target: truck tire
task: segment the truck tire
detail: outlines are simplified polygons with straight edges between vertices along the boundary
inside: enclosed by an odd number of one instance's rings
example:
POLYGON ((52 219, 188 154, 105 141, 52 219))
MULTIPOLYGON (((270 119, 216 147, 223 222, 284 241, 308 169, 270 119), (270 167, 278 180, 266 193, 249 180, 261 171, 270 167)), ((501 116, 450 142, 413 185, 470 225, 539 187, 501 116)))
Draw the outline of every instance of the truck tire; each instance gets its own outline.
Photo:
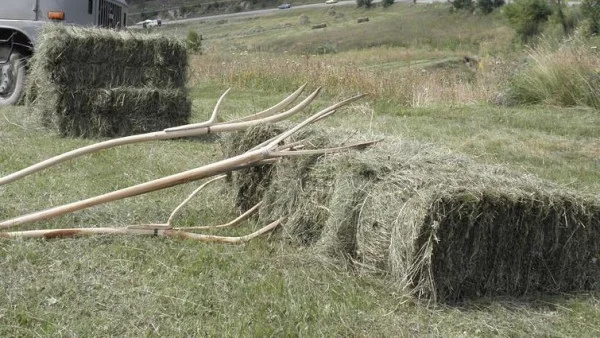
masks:
POLYGON ((0 106, 15 105, 21 102, 24 94, 26 75, 25 60, 21 54, 17 51, 13 51, 8 60, 5 64, 0 64, 0 106))

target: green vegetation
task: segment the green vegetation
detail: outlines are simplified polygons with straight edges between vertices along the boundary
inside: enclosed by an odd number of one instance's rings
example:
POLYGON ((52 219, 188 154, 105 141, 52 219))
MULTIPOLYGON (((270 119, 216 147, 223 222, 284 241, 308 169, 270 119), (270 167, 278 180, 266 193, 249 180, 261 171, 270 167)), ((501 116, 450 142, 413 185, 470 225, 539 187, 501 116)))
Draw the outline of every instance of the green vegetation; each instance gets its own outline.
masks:
POLYGON ((589 21, 587 22, 588 28, 588 34, 600 34, 600 0, 584 0, 581 5, 581 9, 582 15, 589 21))
POLYGON ((187 35, 186 44, 186 46, 190 52, 197 53, 201 52, 201 41, 202 39, 200 35, 195 31, 194 30, 190 30, 187 35))
MULTIPOLYGON (((206 20, 183 26, 163 26, 160 31, 185 39, 190 29, 202 34, 202 54, 192 55, 188 85, 193 103, 192 122, 206 121, 223 90, 234 88, 222 105, 223 119, 246 115, 273 105, 302 83, 309 82, 309 90, 323 85, 324 91, 314 105, 314 110, 360 91, 372 95, 323 123, 324 127, 353 129, 359 134, 428 142, 469 156, 479 164, 501 165, 583 192, 596 194, 600 189, 600 113, 587 101, 578 98, 573 106, 543 98, 530 105, 495 105, 509 98, 515 74, 538 67, 534 60, 548 54, 555 63, 571 54, 558 48, 524 49, 514 42, 514 33, 496 10, 485 17, 468 13, 450 13, 448 4, 412 6, 398 3, 385 9, 336 6, 334 16, 323 10, 284 11, 257 19, 206 20), (327 35, 299 23, 303 14, 313 23, 326 22, 327 35), (314 47, 331 46, 335 53, 317 55, 314 47), (368 13, 369 23, 357 24, 356 19, 368 13)), ((332 260, 307 249, 265 237, 241 247, 205 244, 170 239, 104 236, 80 239, 0 241, 0 336, 268 336, 566 336, 587 337, 600 335, 599 293, 544 295, 523 299, 482 299, 455 307, 422 303, 410 297, 387 278, 376 277, 347 268, 347 262, 332 260)), ((99 194, 210 163, 222 156, 219 144, 195 139, 154 142, 142 145, 129 145, 74 160, 0 188, 0 218, 5 219, 99 194)), ((54 155, 89 143, 93 140, 60 138, 41 127, 26 107, 0 108, 0 176, 54 155)), ((200 183, 193 183, 113 203, 17 229, 111 226, 162 222, 200 183)), ((196 197, 175 220, 176 226, 222 224, 236 216, 235 194, 226 183, 216 183, 196 197)), ((573 50, 573 60, 584 60, 582 68, 572 68, 561 79, 598 70, 593 47, 598 45, 588 41, 573 50)), ((261 225, 255 219, 240 227, 219 234, 243 235, 261 225)))
POLYGON ((541 32, 543 24, 546 22, 552 13, 552 9, 548 2, 544 0, 516 0, 516 1, 506 6, 504 10, 505 15, 510 23, 518 34, 522 41, 526 42, 541 32))
POLYGON ((483 12, 481 13, 487 14, 491 13, 493 10, 502 6, 505 4, 505 0, 477 0, 477 7, 483 12))
POLYGON ((600 64, 597 52, 584 43, 571 42, 563 45, 557 49, 551 46, 540 46, 530 52, 531 62, 511 79, 508 99, 511 103, 526 104, 541 103, 564 106, 573 106, 584 105, 600 109, 600 75, 598 71, 600 64))
POLYGON ((367 8, 371 8, 372 4, 372 0, 358 0, 356 1, 358 8, 363 7, 369 9, 367 8))
POLYGON ((388 7, 394 4, 394 0, 383 0, 382 3, 384 7, 388 7))

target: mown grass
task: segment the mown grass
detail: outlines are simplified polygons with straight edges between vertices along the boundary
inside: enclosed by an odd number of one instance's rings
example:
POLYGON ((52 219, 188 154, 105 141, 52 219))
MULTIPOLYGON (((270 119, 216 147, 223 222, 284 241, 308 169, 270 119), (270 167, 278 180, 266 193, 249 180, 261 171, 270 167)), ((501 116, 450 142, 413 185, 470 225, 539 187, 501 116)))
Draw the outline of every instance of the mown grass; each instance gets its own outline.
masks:
MULTIPOLYGON (((386 279, 359 275, 341 262, 333 261, 309 251, 264 237, 240 247, 147 237, 99 237, 77 239, 0 241, 0 336, 443 336, 565 336, 590 337, 599 335, 600 303, 597 293, 547 296, 540 295, 527 299, 486 299, 454 307, 422 303, 407 297, 386 279)), ((439 61, 460 58, 464 53, 485 55, 482 50, 434 48, 426 44, 341 51, 336 54, 302 56, 291 51, 282 54, 238 49, 244 43, 274 40, 275 32, 235 35, 249 22, 265 27, 277 27, 278 16, 255 20, 199 25, 207 28, 204 55, 195 56, 190 81, 194 123, 207 119, 217 99, 227 87, 235 87, 222 105, 222 119, 249 114, 278 102, 297 85, 308 80, 310 89, 324 84, 327 89, 314 104, 310 112, 359 91, 370 91, 372 95, 322 124, 354 129, 358 132, 432 142, 472 156, 478 161, 503 165, 594 194, 600 190, 600 113, 585 107, 526 106, 506 107, 487 104, 487 96, 458 96, 459 82, 448 80, 447 94, 458 98, 450 101, 435 93, 420 104, 411 104, 376 80, 392 73, 403 74, 396 66, 426 65, 432 84, 439 82, 435 74, 463 74, 471 69, 454 70, 455 65, 439 61), (342 71, 348 61, 365 68, 365 76, 353 78, 342 71), (288 60, 305 60, 298 66, 288 60)), ((199 140, 177 140, 125 146, 68 162, 0 188, 0 218, 3 219, 88 197, 213 162, 221 156, 218 143, 199 140)), ((101 206, 17 229, 123 225, 164 222, 172 210, 200 183, 189 184, 101 206)), ((41 129, 26 107, 0 108, 0 176, 45 158, 93 141, 58 138, 50 131, 41 129)), ((215 183, 193 200, 177 218, 176 225, 218 224, 235 217, 233 198, 226 183, 215 183)), ((492 54, 483 66, 511 68, 505 54, 492 54)), ((250 222, 244 226, 218 233, 236 235, 245 234, 261 225, 250 222)), ((449 13, 433 7, 439 21, 446 20, 449 13)), ((282 13, 283 30, 288 16, 296 18, 296 14, 282 13)), ((493 86, 503 76, 488 77, 493 86)), ((423 9, 398 6, 397 11, 423 9)), ((405 21, 419 22, 406 15, 405 21)), ((477 83, 478 71, 471 83, 477 83)), ((314 33, 306 31, 309 40, 314 33)))
MULTIPOLYGON (((385 279, 357 275, 338 262, 330 261, 311 252, 264 239, 239 247, 225 246, 156 238, 115 237, 97 237, 83 239, 2 241, 0 245, 0 285, 4 291, 0 296, 0 335, 110 335, 127 336, 150 335, 202 336, 209 335, 392 336, 415 335, 454 336, 521 335, 548 336, 593 336, 600 333, 588 324, 599 320, 597 295, 570 295, 519 300, 483 301, 459 307, 429 307, 405 296, 385 279)), ((599 190, 596 128, 600 118, 590 110, 474 107, 406 109, 400 112, 372 116, 370 101, 353 107, 326 124, 353 127, 360 131, 426 140, 472 154, 482 161, 506 164, 593 192, 599 190), (572 152, 563 148, 565 143, 573 144, 572 152)), ((168 141, 122 147, 71 162, 2 187, 2 219, 115 189, 210 162, 220 156, 217 144, 195 141, 168 141)), ((164 220, 170 212, 198 184, 187 184, 181 187, 137 197, 22 228, 42 228, 136 224, 164 220)), ((26 109, 1 109, 4 118, 0 131, 3 140, 19 140, 19 147, 3 147, 0 151, 3 174, 33 161, 90 141, 62 139, 24 122, 26 109)), ((224 185, 217 183, 192 202, 176 220, 179 225, 220 223, 234 216, 231 196, 224 185)), ((251 112, 277 101, 282 96, 254 89, 232 91, 222 110, 232 115, 251 112)), ((198 86, 196 105, 212 104, 223 88, 219 85, 198 86)), ((259 225, 251 224, 225 233, 234 235, 246 233, 259 225)), ((210 109, 196 111, 195 120, 200 121, 208 115, 210 109)))

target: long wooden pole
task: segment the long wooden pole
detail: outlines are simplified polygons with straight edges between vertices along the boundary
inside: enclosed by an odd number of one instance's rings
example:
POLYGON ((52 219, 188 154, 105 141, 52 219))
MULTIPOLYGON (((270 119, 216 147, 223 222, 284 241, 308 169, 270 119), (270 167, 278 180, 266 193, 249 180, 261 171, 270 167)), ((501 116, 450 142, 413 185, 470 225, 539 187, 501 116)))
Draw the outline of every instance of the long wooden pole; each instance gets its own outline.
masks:
POLYGON ((22 216, 1 222, 0 229, 3 229, 36 221, 40 221, 109 202, 139 195, 212 176, 230 171, 232 167, 237 167, 247 163, 256 162, 266 158, 268 154, 259 149, 201 167, 126 188, 94 197, 22 216))

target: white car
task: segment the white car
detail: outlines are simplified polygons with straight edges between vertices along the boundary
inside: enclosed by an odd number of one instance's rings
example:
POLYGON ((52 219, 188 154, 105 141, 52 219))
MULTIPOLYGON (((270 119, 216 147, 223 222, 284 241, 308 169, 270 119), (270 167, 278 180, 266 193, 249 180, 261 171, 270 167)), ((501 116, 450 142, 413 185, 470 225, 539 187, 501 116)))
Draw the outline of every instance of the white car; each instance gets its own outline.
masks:
POLYGON ((334 4, 338 2, 338 0, 326 0, 325 3, 326 4, 334 4))
POLYGON ((140 25, 144 28, 157 26, 161 26, 162 24, 162 23, 161 19, 149 19, 136 23, 136 25, 140 25))

